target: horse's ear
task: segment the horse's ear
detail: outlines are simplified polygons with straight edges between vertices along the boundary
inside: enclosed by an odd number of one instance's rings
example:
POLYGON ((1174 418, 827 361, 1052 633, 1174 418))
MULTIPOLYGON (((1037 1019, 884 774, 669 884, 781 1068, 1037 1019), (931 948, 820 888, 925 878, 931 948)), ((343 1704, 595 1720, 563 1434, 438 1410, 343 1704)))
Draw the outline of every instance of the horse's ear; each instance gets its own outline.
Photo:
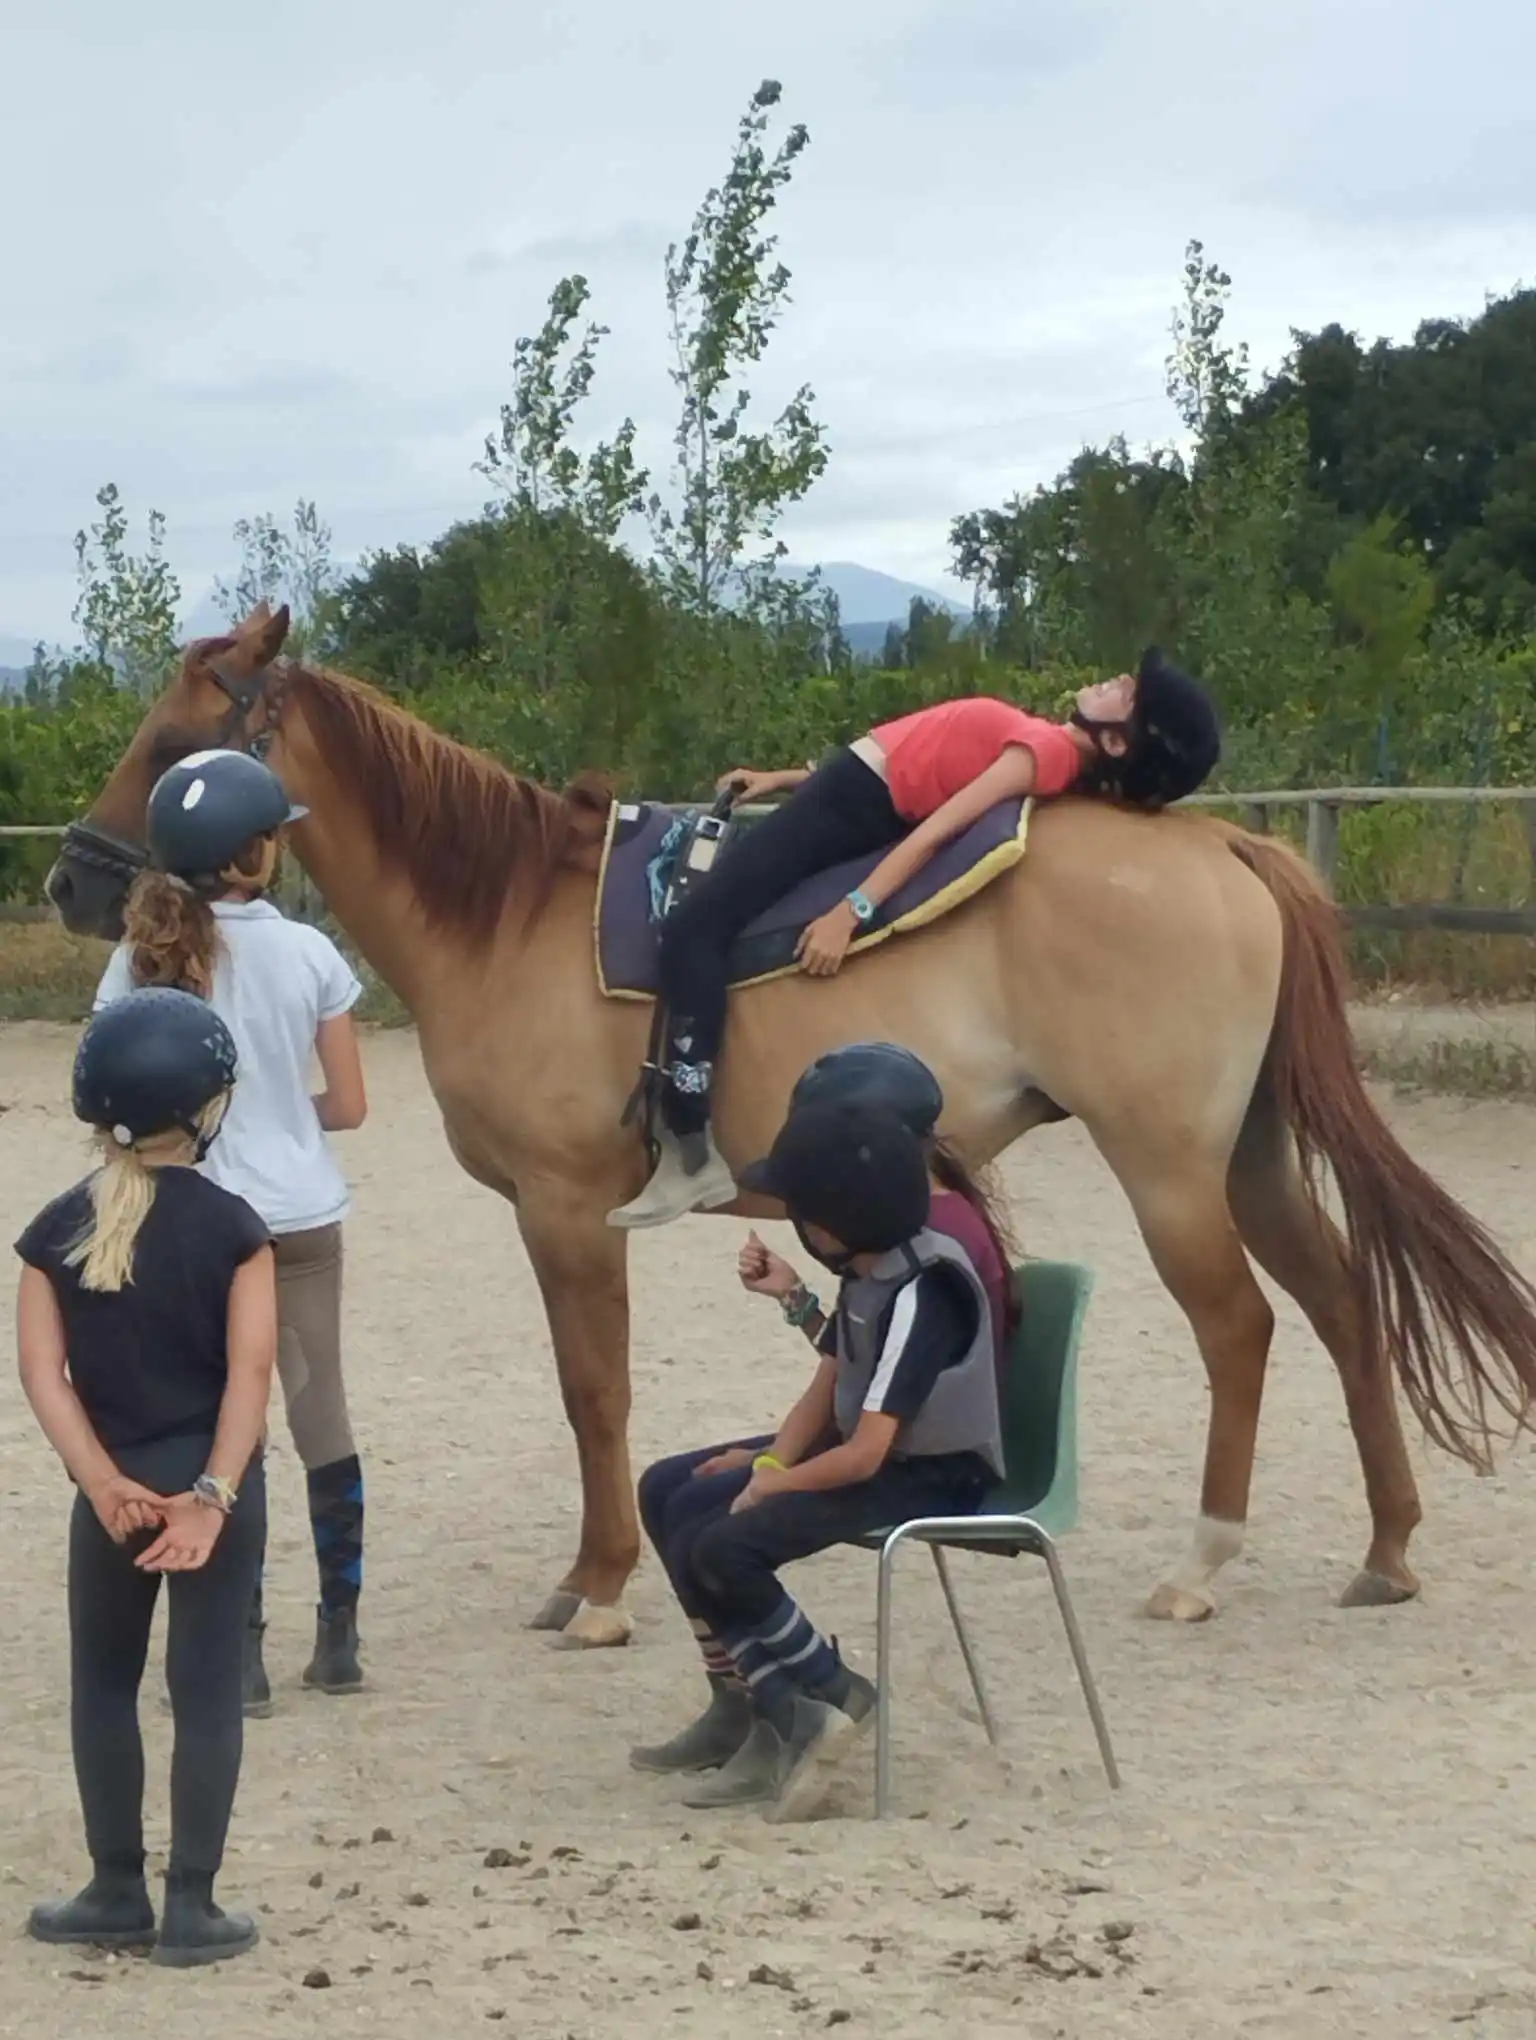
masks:
MULTIPOLYGON (((271 663, 280 653, 290 627, 290 611, 287 604, 282 604, 275 613, 269 611, 254 631, 251 648, 256 668, 271 663)), ((264 601, 260 608, 267 609, 264 601)))
POLYGON ((271 620, 272 613, 269 601, 264 596, 255 606, 243 621, 233 627, 233 636, 242 637, 260 630, 271 620))

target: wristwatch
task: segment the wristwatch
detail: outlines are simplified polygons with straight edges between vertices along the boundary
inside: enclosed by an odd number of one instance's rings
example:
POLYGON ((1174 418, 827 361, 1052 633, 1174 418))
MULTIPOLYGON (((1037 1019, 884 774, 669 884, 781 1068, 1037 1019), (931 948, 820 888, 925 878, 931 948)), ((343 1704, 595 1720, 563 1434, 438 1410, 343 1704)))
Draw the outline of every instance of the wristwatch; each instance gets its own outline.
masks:
POLYGON ((877 912, 877 905, 860 889, 855 888, 846 895, 846 901, 859 923, 866 926, 872 922, 877 912))
POLYGON ((226 1516, 231 1513, 236 1503, 238 1491, 233 1484, 216 1476, 205 1473, 197 1477, 192 1486, 192 1494, 199 1503, 217 1509, 226 1516))

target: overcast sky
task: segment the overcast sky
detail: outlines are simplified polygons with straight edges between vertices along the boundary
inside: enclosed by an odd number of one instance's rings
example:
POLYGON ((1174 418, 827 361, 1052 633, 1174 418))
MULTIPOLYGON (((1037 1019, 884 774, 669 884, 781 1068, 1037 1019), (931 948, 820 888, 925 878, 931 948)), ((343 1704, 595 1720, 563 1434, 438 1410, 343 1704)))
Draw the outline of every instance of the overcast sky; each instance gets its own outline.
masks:
POLYGON ((136 517, 161 508, 190 605, 231 565, 233 520, 311 496, 334 528, 337 554, 433 536, 486 495, 471 465, 508 386, 507 360, 561 274, 582 270, 608 326, 589 423, 594 437, 630 412, 652 465, 665 465, 674 407, 667 376, 661 257, 726 164, 736 120, 761 77, 782 80, 784 117, 807 122, 812 140, 776 218, 796 300, 756 382, 767 409, 808 378, 834 447, 828 474, 786 527, 797 559, 852 560, 941 586, 951 517, 1053 476, 1085 440, 1171 436, 1162 367, 1185 241, 1197 234, 1234 277, 1233 330, 1266 366, 1284 354, 1289 330, 1338 319, 1367 335, 1406 336, 1424 315, 1467 315, 1534 272, 1536 10, 1519 0, 785 0, 748 8, 712 0, 260 0, 52 0, 0 29, 7 195, 0 217, 0 635, 70 634, 73 538, 102 482, 116 480, 136 517))

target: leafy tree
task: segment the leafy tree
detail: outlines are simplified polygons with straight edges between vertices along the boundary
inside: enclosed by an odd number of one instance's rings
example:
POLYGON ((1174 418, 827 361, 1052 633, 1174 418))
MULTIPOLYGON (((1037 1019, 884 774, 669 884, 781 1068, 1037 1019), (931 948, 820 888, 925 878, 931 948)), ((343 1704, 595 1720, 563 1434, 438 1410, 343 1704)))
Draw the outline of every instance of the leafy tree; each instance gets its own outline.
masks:
POLYGON ((1422 647, 1435 602, 1434 581, 1422 553, 1399 548, 1395 521, 1384 513, 1344 545, 1329 567, 1328 582, 1336 617, 1356 649, 1353 694, 1361 709, 1376 721, 1378 733, 1377 777, 1385 784, 1393 778, 1390 744, 1393 707, 1411 663, 1422 647))
POLYGON ((770 79, 758 87, 740 124, 729 170, 722 184, 708 192, 683 243, 668 248, 664 281, 676 359, 671 377, 683 400, 675 441, 676 508, 653 493, 649 503, 654 543, 668 592, 686 608, 708 617, 729 600, 771 609, 775 601, 773 564, 786 552, 776 530, 784 509, 804 496, 827 467, 828 448, 809 385, 800 387, 769 428, 753 432, 746 424, 751 395, 740 378, 760 361, 789 296, 790 270, 776 257, 777 239, 764 226, 810 137, 802 123, 791 127, 770 157, 764 142, 782 87, 770 79))
POLYGON ((237 521, 232 536, 241 548, 241 564, 234 583, 215 582, 215 598, 231 622, 239 621, 264 599, 274 606, 286 601, 291 612, 293 650, 323 650, 334 624, 333 609, 337 590, 330 527, 320 518, 314 501, 301 500, 295 505, 290 528, 284 529, 270 512, 237 521))
POLYGON ((1220 338, 1231 291, 1231 277, 1216 264, 1205 260, 1203 243, 1193 238, 1186 246, 1183 299, 1174 314, 1171 329, 1173 347, 1167 362, 1167 392, 1187 429, 1204 440, 1235 415, 1247 393, 1249 363, 1246 343, 1230 348, 1220 338))
MULTIPOLYGON (((1312 334, 1298 334, 1287 362, 1245 406, 1244 422, 1261 422, 1294 407, 1306 421, 1309 487, 1336 545, 1386 512, 1400 520, 1404 541, 1419 548, 1434 571, 1441 602, 1458 601, 1489 640, 1536 627, 1536 290, 1521 290, 1492 303, 1472 321, 1426 320, 1407 344, 1379 340, 1369 347, 1335 323, 1312 334)), ((1312 543, 1308 565, 1317 576, 1322 543, 1312 543)))
POLYGON ((626 418, 611 442, 603 442, 584 457, 569 443, 576 412, 591 390, 598 344, 609 330, 591 321, 573 342, 573 330, 589 298, 587 279, 574 274, 559 281, 551 295, 547 317, 538 334, 518 338, 513 349, 513 400, 501 408, 499 434, 486 437, 483 461, 477 465, 512 507, 540 514, 560 513, 607 541, 615 541, 625 517, 643 510, 648 473, 635 462, 635 424, 626 418))
POLYGON ((138 555, 129 550, 129 522, 117 485, 109 482, 96 494, 101 519, 76 535, 75 546, 80 591, 73 613, 87 656, 141 696, 154 692, 174 664, 178 648, 177 616, 181 598, 180 584, 164 555, 165 519, 159 511, 148 512, 146 549, 138 555))

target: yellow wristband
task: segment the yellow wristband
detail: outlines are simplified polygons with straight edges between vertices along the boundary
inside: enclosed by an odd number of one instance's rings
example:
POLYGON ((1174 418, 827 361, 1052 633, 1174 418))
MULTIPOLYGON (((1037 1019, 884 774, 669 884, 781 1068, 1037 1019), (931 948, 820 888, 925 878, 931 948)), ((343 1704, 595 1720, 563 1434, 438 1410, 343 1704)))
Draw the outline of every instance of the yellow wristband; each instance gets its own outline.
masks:
POLYGON ((752 1462, 753 1472, 764 1469, 784 1472, 788 1470, 775 1454, 771 1452, 765 1452, 758 1455, 752 1462))

